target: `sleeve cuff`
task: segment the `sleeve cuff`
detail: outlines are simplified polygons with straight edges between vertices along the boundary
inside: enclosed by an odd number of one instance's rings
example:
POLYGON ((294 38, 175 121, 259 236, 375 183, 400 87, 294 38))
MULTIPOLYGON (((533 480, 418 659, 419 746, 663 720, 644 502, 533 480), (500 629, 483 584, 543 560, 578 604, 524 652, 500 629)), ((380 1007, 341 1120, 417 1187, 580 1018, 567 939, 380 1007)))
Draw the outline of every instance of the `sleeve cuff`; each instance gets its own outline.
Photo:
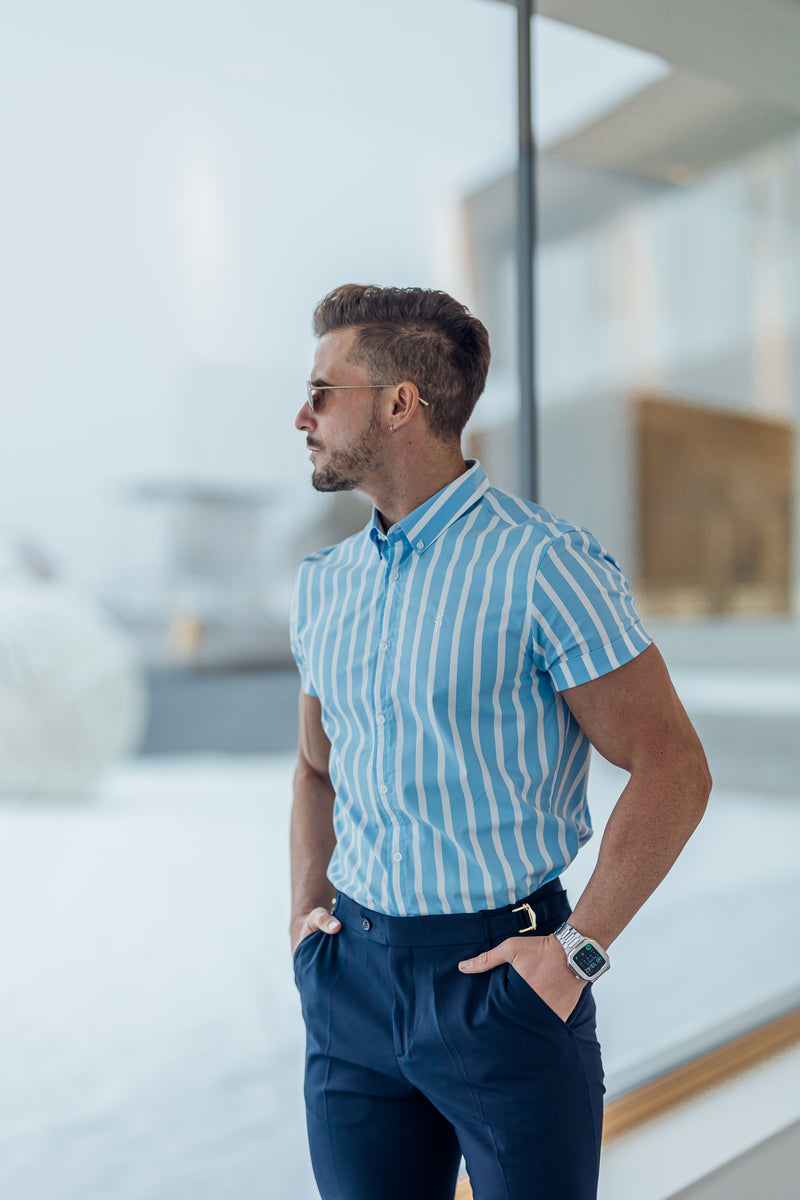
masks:
POLYGON ((640 621, 626 630, 616 639, 597 648, 554 663, 548 670, 557 691, 561 691, 595 679, 607 674, 637 657, 652 643, 640 621))
POLYGON ((302 670, 299 671, 302 692, 314 698, 318 698, 318 694, 306 672, 302 670))

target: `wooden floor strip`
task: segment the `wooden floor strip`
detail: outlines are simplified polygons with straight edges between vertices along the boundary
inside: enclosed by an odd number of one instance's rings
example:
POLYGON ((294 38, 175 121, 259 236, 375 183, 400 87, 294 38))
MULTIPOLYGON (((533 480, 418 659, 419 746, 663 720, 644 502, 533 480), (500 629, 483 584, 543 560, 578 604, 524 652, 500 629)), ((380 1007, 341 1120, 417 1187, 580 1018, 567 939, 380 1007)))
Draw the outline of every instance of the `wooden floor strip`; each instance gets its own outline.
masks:
POLYGON ((639 1124, 653 1119, 676 1105, 683 1103, 792 1046, 800 1040, 800 1008, 766 1024, 635 1090, 612 1101, 606 1106, 604 1120, 604 1143, 629 1132, 639 1124))

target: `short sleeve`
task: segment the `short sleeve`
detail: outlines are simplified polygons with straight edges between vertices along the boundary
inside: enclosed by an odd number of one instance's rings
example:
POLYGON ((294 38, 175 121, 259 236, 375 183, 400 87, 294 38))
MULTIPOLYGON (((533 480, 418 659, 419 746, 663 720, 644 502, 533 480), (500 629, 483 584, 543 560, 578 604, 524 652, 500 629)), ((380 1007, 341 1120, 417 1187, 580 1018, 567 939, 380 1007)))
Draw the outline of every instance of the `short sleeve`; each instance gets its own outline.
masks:
POLYGON ((534 583, 533 600, 533 661, 538 670, 549 673, 556 689, 560 691, 602 676, 636 657, 651 644, 635 608, 628 581, 615 561, 586 529, 574 527, 552 540, 541 555, 534 583))
POLYGON ((305 638, 307 630, 307 597, 308 579, 305 564, 301 564, 296 576, 290 616, 290 640, 291 650, 300 675, 302 691, 309 695, 316 696, 317 692, 312 681, 305 646, 305 638))

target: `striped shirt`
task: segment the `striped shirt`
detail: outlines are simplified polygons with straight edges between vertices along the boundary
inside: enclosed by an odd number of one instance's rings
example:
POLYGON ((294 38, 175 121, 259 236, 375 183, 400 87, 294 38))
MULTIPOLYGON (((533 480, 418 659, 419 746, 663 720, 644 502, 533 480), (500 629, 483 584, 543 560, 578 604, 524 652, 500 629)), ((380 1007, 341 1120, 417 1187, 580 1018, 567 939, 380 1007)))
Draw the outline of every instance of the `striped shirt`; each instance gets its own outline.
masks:
POLYGON ((498 907, 519 900, 562 872, 592 833, 586 795, 590 745, 559 692, 598 677, 634 658, 649 645, 621 570, 588 531, 490 486, 479 463, 470 463, 466 472, 384 533, 376 514, 362 532, 306 558, 298 568, 290 634, 304 692, 320 699, 323 726, 331 745, 329 772, 335 790, 334 819, 336 846, 327 874, 334 885, 359 903, 391 915, 467 912, 498 907))

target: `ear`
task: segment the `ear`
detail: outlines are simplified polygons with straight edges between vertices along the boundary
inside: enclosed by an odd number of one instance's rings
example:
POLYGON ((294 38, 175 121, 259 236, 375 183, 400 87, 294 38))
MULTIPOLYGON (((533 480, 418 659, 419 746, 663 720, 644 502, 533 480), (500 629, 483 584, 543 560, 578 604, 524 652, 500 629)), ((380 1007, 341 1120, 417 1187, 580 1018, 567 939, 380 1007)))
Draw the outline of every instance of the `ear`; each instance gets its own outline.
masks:
POLYGON ((407 381, 399 385, 392 403, 391 418, 395 430, 408 423, 414 416, 420 407, 419 391, 415 384, 407 381))

